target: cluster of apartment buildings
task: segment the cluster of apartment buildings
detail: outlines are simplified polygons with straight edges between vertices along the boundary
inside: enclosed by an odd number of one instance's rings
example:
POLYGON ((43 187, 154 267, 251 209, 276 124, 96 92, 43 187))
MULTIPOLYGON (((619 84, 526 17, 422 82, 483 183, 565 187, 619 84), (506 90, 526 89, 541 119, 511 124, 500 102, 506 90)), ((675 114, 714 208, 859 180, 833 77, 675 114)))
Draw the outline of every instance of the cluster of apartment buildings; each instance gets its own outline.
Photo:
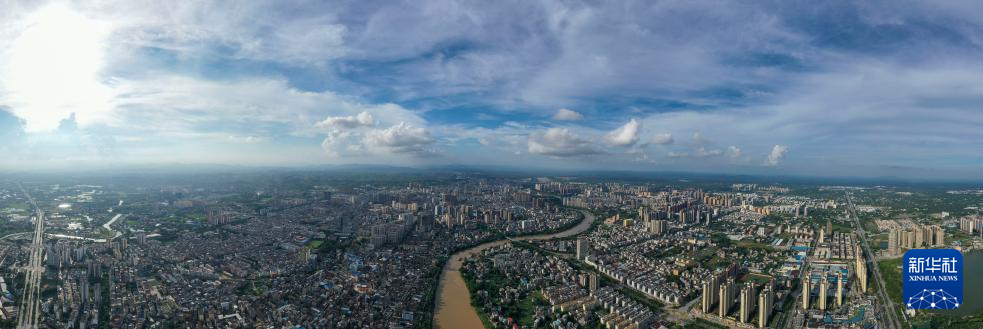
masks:
POLYGON ((774 309, 775 295, 774 279, 762 285, 758 285, 753 280, 742 284, 737 283, 736 278, 737 270, 736 266, 732 265, 726 268, 718 270, 708 276, 702 285, 703 289, 701 302, 703 313, 721 322, 737 326, 748 326, 762 328, 766 327, 774 309), (730 315, 735 306, 738 312, 735 318, 730 315))
POLYGON ((914 249, 926 246, 941 246, 945 244, 944 240, 945 232, 943 228, 937 225, 915 225, 907 229, 897 228, 890 229, 888 233, 888 251, 892 254, 897 254, 903 249, 914 249))

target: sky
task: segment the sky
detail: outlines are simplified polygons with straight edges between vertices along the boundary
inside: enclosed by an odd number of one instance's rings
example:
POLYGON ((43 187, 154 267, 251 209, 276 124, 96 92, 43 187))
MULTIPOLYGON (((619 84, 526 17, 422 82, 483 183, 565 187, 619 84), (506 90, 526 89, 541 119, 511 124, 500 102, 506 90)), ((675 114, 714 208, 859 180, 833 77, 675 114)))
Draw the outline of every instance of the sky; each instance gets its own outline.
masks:
POLYGON ((530 1, 138 1, 0 1, 0 134, 0 170, 140 165, 207 164, 254 166, 294 166, 366 164, 422 167, 451 165, 576 170, 683 171, 741 174, 983 179, 983 5, 976 1, 530 1))

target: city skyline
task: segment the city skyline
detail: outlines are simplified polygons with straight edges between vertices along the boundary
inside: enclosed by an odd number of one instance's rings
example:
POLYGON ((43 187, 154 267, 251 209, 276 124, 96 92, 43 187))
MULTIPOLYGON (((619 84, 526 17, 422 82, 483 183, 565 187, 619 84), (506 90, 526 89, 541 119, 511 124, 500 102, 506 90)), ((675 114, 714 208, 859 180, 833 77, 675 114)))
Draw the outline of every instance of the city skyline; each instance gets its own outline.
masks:
POLYGON ((96 3, 4 1, 0 31, 0 170, 12 171, 187 164, 289 167, 368 164, 401 167, 473 166, 594 171, 652 171, 794 176, 887 177, 983 180, 983 125, 980 38, 983 33, 983 6, 973 2, 751 3, 697 1, 677 2, 616 1, 599 3, 546 1, 500 3, 433 1, 414 3, 373 2, 301 3, 264 2, 230 3, 108 1, 96 3))
POLYGON ((976 328, 983 320, 983 306, 974 294, 960 294, 980 289, 983 239, 983 189, 957 184, 887 185, 829 180, 787 183, 743 177, 659 178, 614 178, 610 176, 522 175, 464 172, 366 172, 362 174, 296 170, 211 173, 64 175, 10 173, 0 176, 0 328, 143 327, 253 328, 258 327, 351 328, 600 328, 604 327, 659 328, 976 328), (924 260, 922 275, 960 276, 948 286, 908 287, 911 268, 919 258, 924 260), (911 252, 958 254, 958 266, 934 265, 911 252), (925 288, 947 295, 917 303, 925 288), (934 311, 940 300, 953 300, 945 314, 934 311))

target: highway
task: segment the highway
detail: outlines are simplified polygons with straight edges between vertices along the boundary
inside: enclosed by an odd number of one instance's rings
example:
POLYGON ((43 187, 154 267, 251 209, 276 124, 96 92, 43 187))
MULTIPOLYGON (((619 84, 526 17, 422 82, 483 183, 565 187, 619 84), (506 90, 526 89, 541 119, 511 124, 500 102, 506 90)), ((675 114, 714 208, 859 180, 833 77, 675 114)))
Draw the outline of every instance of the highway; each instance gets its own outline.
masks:
POLYGON ((36 226, 33 235, 33 239, 29 248, 30 256, 29 264, 25 268, 25 283, 18 318, 17 328, 31 329, 38 328, 40 313, 40 292, 41 278, 43 271, 43 235, 45 214, 26 190, 19 183, 18 185, 35 209, 36 215, 36 226))
POLYGON ((897 317, 893 304, 888 295, 880 273, 879 272, 879 267, 866 239, 866 234, 863 226, 859 219, 856 215, 854 203, 852 201, 852 195, 846 191, 848 206, 848 214, 855 221, 857 234, 861 243, 867 266, 872 273, 878 288, 878 296, 881 301, 881 313, 884 317, 884 327, 890 329, 901 329, 902 327, 897 317))

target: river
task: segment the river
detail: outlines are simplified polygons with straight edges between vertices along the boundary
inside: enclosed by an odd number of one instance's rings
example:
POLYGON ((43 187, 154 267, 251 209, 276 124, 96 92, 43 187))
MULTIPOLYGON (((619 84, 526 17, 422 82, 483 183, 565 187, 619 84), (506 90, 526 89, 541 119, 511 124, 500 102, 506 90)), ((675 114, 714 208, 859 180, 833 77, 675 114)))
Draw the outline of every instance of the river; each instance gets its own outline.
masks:
MULTIPOLYGON (((482 244, 451 255, 442 271, 437 292, 437 304, 434 316, 436 328, 446 328, 450 329, 463 328, 484 328, 476 310, 472 307, 470 295, 460 271, 463 260, 484 250, 507 243, 510 239, 503 239, 482 244)), ((591 227, 595 217, 587 211, 581 211, 584 217, 580 223, 570 229, 557 233, 536 235, 514 238, 517 240, 528 241, 543 240, 566 237, 582 233, 591 227)))
MULTIPOLYGON (((122 234, 120 231, 114 231, 111 227, 111 225, 115 223, 117 220, 121 218, 122 214, 116 214, 111 220, 107 222, 102 225, 103 228, 110 231, 115 233, 114 234, 113 239, 117 238, 118 237, 122 234)), ((120 204, 122 204, 122 201, 120 201, 120 204)))
MULTIPOLYGON (((102 238, 91 238, 79 236, 60 234, 54 234, 46 233, 46 235, 58 238, 71 239, 92 241, 94 242, 103 243, 109 240, 102 238)), ((121 236, 123 232, 113 230, 111 227, 117 220, 121 218, 122 214, 117 214, 110 220, 102 225, 102 227, 114 233, 113 240, 121 236)))

